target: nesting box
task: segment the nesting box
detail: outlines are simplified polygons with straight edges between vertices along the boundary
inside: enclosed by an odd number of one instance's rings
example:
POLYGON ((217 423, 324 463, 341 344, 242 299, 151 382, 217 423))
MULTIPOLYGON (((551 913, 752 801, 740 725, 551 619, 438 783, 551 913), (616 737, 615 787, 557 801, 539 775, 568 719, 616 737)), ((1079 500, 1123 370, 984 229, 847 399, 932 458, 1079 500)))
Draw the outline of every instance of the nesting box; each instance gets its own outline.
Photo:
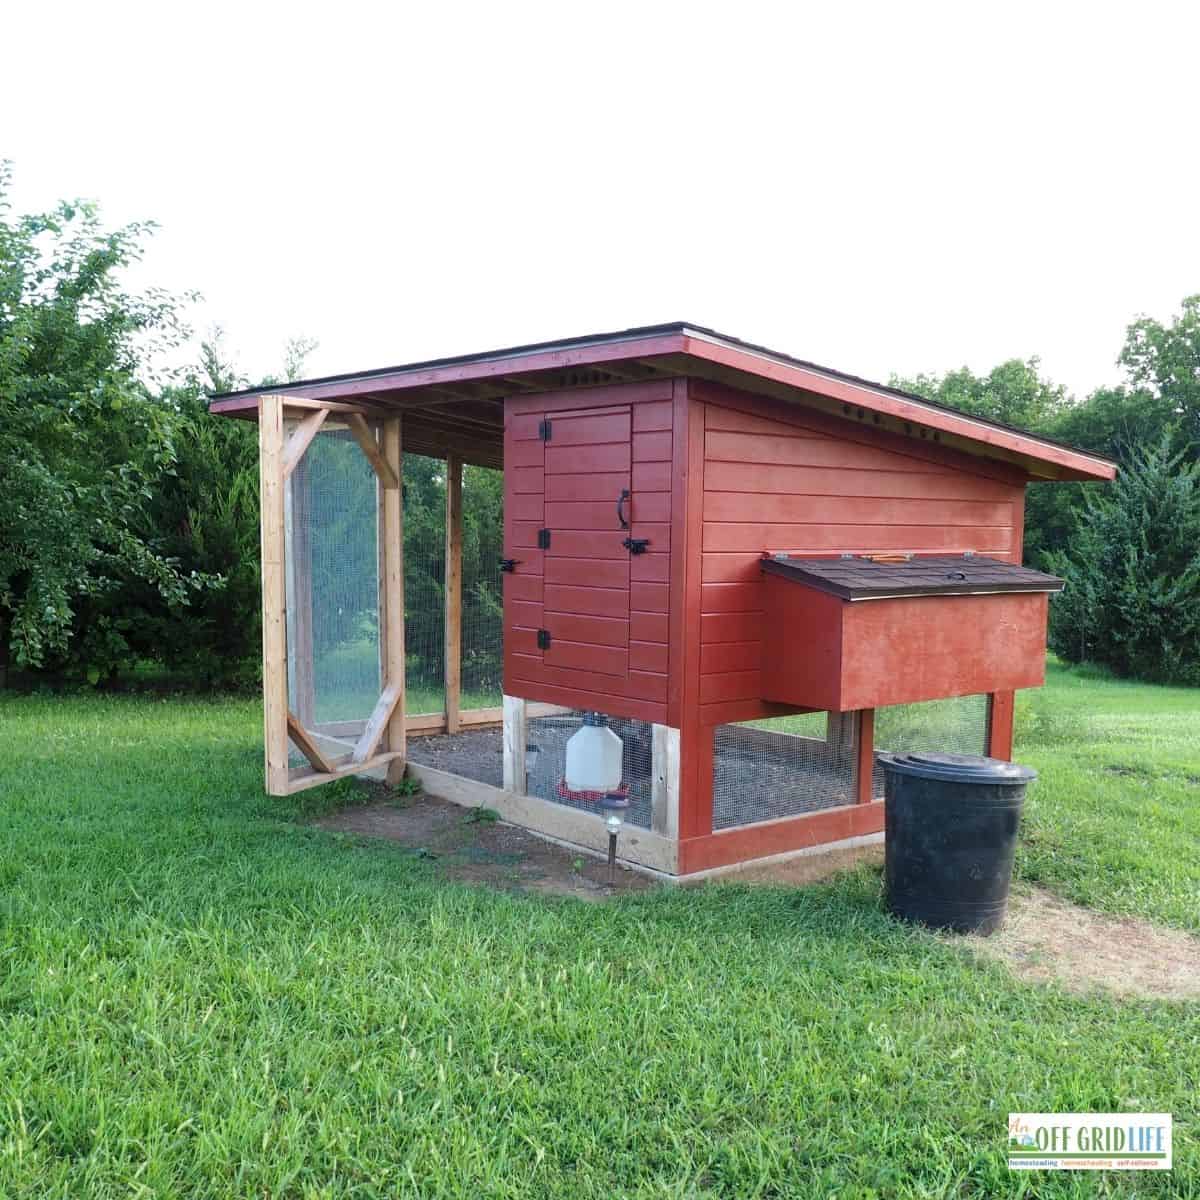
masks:
MULTIPOLYGON (((503 632, 505 783, 485 800, 511 819, 581 845, 601 845, 602 815, 555 799, 561 746, 584 711, 604 713, 624 741, 632 800, 621 854, 636 863, 681 876, 880 832, 883 816, 874 750, 939 749, 1010 755, 1014 689, 1041 683, 1048 597, 1060 582, 1020 568, 1025 486, 1032 480, 1111 479, 1113 464, 1069 447, 688 324, 673 324, 392 368, 227 397, 213 405, 230 411, 298 399, 380 420, 411 450, 504 467, 503 632), (536 772, 525 761, 530 745, 538 749, 536 772)), ((402 740, 389 733, 382 750, 402 762, 402 740)))
POLYGON ((765 700, 842 712, 1039 686, 1044 682, 1048 595, 1063 589, 1063 580, 1002 560, 970 553, 953 556, 846 555, 836 559, 802 558, 781 554, 763 560, 761 589, 765 627, 779 632, 761 648, 762 693, 765 700))

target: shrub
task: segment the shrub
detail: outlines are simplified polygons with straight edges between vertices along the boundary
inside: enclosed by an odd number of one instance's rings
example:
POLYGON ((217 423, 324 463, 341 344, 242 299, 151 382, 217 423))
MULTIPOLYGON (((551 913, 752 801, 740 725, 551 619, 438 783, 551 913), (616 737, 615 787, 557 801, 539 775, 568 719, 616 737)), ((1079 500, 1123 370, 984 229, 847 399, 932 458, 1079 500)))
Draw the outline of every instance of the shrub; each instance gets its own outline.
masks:
POLYGON ((1067 579, 1067 588, 1051 605, 1050 644, 1067 662, 1101 662, 1119 675, 1160 682, 1200 684, 1200 462, 1183 463, 1182 455, 1170 453, 1166 439, 1158 447, 1135 452, 1113 486, 1097 496, 1088 497, 1069 549, 1046 556, 1048 568, 1067 579))

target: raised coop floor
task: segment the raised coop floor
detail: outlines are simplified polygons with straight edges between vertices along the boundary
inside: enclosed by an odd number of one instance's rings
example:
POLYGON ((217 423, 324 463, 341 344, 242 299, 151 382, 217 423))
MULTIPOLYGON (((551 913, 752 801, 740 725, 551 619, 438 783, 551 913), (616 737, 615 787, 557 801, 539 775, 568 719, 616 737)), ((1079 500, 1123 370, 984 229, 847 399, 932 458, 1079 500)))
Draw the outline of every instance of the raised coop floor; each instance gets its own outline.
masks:
MULTIPOLYGON (((883 781, 877 758, 884 751, 932 750, 979 754, 987 750, 988 700, 982 695, 880 709, 869 726, 855 714, 810 713, 717 726, 711 730, 712 817, 710 829, 679 839, 679 742, 677 730, 611 716, 610 727, 622 738, 630 804, 624 815, 619 854, 628 863, 679 876, 710 868, 689 866, 685 853, 707 842, 739 847, 720 867, 879 834, 883 781), (870 773, 860 785, 860 770, 870 773)), ((561 795, 567 741, 582 724, 582 713, 508 697, 504 709, 507 728, 484 727, 409 739, 408 761, 412 772, 432 793, 496 809, 504 819, 549 836, 602 851, 606 837, 599 807, 561 795)))

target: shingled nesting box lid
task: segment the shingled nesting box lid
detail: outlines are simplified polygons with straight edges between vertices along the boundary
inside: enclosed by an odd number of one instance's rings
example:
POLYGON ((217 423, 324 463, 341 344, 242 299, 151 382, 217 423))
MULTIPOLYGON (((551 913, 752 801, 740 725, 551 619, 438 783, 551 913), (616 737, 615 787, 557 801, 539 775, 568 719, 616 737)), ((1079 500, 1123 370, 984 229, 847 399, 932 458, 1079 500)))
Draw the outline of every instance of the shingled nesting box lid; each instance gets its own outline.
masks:
POLYGON ((1043 682, 1048 594, 1062 589, 1062 579, 982 556, 802 558, 780 555, 762 560, 763 623, 779 635, 764 640, 761 663, 762 697, 769 701, 840 712, 1035 686, 1043 682))
POLYGON ((841 558, 802 558, 785 555, 776 555, 763 561, 763 571, 815 588, 849 602, 906 596, 1036 592, 1060 592, 1065 585, 1062 579, 1015 564, 984 556, 968 555, 913 557, 904 559, 857 556, 841 558))

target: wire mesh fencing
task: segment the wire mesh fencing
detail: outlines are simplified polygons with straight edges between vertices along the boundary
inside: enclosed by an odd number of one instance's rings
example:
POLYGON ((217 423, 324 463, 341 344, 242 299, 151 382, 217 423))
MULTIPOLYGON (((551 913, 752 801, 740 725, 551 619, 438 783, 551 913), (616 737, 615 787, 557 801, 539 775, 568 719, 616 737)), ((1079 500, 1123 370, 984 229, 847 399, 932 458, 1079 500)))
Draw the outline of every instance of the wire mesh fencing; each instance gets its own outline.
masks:
POLYGON ((820 712, 717 726, 714 732, 713 787, 713 831, 819 811, 855 803, 855 723, 852 717, 820 712))
MULTIPOLYGON (((929 752, 971 755, 985 755, 987 749, 988 697, 985 693, 939 700, 883 707, 875 710, 874 747, 876 752, 901 753, 929 752)), ((873 770, 872 791, 876 798, 884 796, 884 771, 876 759, 873 770)))
POLYGON ((496 707, 502 702, 503 655, 502 650, 503 592, 500 562, 503 552, 503 471, 467 465, 463 470, 462 603, 461 634, 461 705, 462 709, 496 707))
POLYGON ((445 549, 446 464, 443 460, 407 453, 403 457, 404 559, 406 690, 406 712, 416 714, 444 711, 445 549))
MULTIPOLYGON (((370 716, 381 691, 376 475, 351 432, 332 427, 319 431, 290 477, 285 496, 285 531, 289 708, 306 727, 346 733, 370 716)), ((302 756, 292 747, 291 760, 302 761, 302 756)))
MULTIPOLYGON (((442 460, 410 454, 404 457, 404 554, 407 711, 414 714, 435 713, 445 709, 445 601, 447 464, 442 460)), ((502 690, 502 590, 500 565, 503 543, 503 474, 496 470, 465 465, 463 472, 460 663, 460 709, 500 706, 502 690)))
MULTIPOLYGON (((352 433, 332 420, 316 435, 290 476, 285 490, 287 619, 289 707, 307 728, 353 742, 372 712, 381 692, 379 491, 375 473, 352 433)), ((447 466, 444 460, 406 453, 403 464, 406 709, 412 714, 439 713, 445 708, 445 599, 447 466)), ((502 590, 501 579, 503 476, 499 470, 463 467, 461 709, 499 706, 502 686, 502 590)), ((301 763, 304 757, 292 747, 291 761, 301 763)))

